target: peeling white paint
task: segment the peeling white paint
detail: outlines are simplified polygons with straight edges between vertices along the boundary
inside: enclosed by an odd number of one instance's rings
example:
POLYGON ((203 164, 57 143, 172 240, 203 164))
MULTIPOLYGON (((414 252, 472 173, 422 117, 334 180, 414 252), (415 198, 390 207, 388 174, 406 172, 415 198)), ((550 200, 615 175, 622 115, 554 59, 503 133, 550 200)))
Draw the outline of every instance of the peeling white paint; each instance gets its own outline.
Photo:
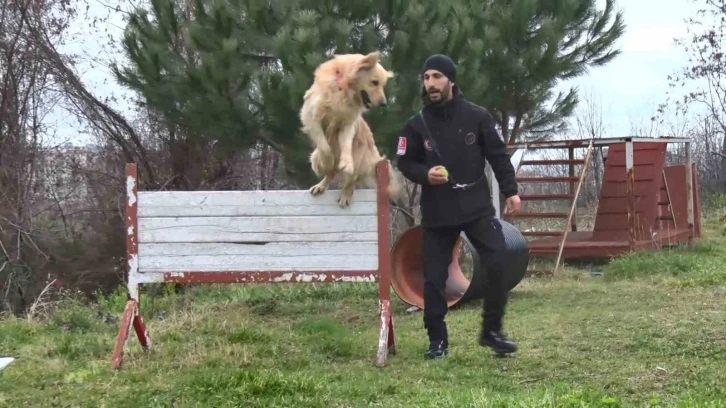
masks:
POLYGON ((162 282, 164 281, 163 274, 155 274, 149 273, 143 274, 139 274, 136 270, 130 269, 127 287, 128 292, 130 297, 138 302, 139 300, 139 284, 149 283, 162 282))
POLYGON ((385 365, 386 357, 388 350, 388 346, 389 330, 388 319, 386 311, 390 308, 390 302, 387 300, 379 300, 380 328, 379 333, 378 346, 378 350, 377 354, 378 360, 377 362, 379 366, 385 365))
POLYGON ((128 260, 129 270, 129 276, 136 275, 138 272, 138 255, 136 254, 132 254, 128 260))
POLYGON ((371 274, 372 275, 364 276, 344 276, 338 279, 338 281, 345 282, 372 282, 376 280, 376 279, 375 275, 371 274))
POLYGON ((320 282, 325 282, 329 277, 329 275, 324 273, 320 273, 322 274, 301 274, 297 276, 296 281, 299 282, 311 282, 315 281, 320 282))
POLYGON ((127 230, 127 234, 130 236, 132 236, 134 232, 134 228, 133 226, 129 226, 127 230))
POLYGON ((128 292, 130 298, 138 302, 139 302, 139 287, 138 283, 135 282, 135 280, 130 278, 129 281, 127 288, 128 292))
POLYGON ((275 282, 290 282, 293 278, 293 273, 286 273, 278 277, 273 280, 275 282))
POLYGON ((315 278, 315 280, 324 281, 325 279, 325 275, 319 275, 321 276, 310 274, 305 274, 303 275, 298 275, 296 279, 297 282, 312 282, 315 278))
POLYGON ((128 279, 129 281, 127 286, 130 297, 138 302, 139 301, 138 288, 137 278, 138 272, 138 254, 132 254, 128 261, 128 267, 129 265, 128 274, 128 279))
POLYGON ((169 276, 177 278, 183 278, 185 277, 185 273, 181 272, 173 272, 169 273, 169 276))
POLYGON ((127 176, 126 185, 128 201, 128 205, 131 206, 135 205, 136 201, 136 196, 134 193, 134 188, 136 184, 136 180, 135 178, 131 176, 127 176))
POLYGON ((130 276, 129 280, 134 279, 135 284, 157 283, 164 282, 164 273, 139 273, 134 276, 130 276))

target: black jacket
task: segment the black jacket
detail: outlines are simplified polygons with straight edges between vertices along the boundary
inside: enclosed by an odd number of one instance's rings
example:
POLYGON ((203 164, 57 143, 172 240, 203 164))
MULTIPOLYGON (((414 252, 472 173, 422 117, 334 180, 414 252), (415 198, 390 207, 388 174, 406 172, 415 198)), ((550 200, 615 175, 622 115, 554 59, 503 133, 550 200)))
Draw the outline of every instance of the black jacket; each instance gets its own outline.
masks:
POLYGON ((508 198, 518 193, 514 169, 504 143, 496 132, 494 119, 486 109, 467 101, 455 86, 452 100, 443 104, 425 106, 423 112, 430 134, 442 158, 437 153, 431 144, 425 141, 425 131, 420 117, 416 114, 408 120, 398 141, 397 158, 397 167, 406 178, 422 186, 421 201, 422 225, 428 227, 459 225, 483 216, 490 216, 495 214, 485 173, 486 160, 490 163, 503 195, 508 198), (428 170, 438 165, 444 165, 449 173, 449 183, 432 186, 428 180, 428 170), (461 184, 475 183, 478 179, 478 184, 465 190, 453 189, 453 182, 461 184))

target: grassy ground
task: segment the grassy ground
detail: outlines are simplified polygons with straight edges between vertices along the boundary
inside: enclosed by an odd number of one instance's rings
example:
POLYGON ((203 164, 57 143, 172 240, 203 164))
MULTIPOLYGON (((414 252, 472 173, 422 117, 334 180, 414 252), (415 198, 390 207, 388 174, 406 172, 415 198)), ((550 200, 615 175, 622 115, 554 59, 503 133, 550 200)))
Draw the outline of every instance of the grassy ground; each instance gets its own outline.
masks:
POLYGON ((513 358, 497 358, 475 344, 480 316, 478 301, 450 312, 448 319, 453 353, 444 361, 424 361, 421 356, 427 344, 421 324, 421 313, 405 313, 406 305, 393 298, 399 351, 384 370, 374 367, 378 320, 375 285, 362 284, 236 287, 194 287, 185 294, 143 298, 143 310, 156 348, 149 354, 142 352, 135 337, 131 338, 124 368, 119 373, 110 370, 110 357, 124 300, 122 292, 90 307, 68 300, 44 321, 10 318, 0 321, 0 356, 10 355, 18 359, 0 373, 0 407, 346 407, 429 407, 720 406, 726 406, 726 288, 726 231, 717 221, 707 225, 708 238, 691 250, 682 249, 624 257, 603 268, 603 276, 591 276, 588 270, 568 270, 565 277, 526 280, 513 291, 506 321, 507 331, 518 341, 521 351, 513 358))

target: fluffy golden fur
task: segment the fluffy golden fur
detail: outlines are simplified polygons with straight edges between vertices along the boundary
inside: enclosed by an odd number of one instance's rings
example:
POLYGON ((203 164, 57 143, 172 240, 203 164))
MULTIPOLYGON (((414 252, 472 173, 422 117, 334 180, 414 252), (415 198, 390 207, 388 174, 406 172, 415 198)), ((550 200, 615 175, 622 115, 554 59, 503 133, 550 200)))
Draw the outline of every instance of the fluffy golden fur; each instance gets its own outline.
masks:
MULTIPOLYGON (((309 189, 312 195, 319 195, 326 191, 330 184, 338 175, 342 175, 342 186, 338 203, 344 207, 350 204, 356 184, 360 183, 369 188, 375 188, 376 184, 375 168, 378 162, 385 159, 376 148, 373 133, 362 115, 369 109, 380 106, 385 106, 387 102, 384 88, 393 73, 383 68, 379 62, 379 52, 373 52, 366 55, 358 54, 337 55, 317 67, 314 74, 314 82, 305 94, 300 114, 303 131, 316 146, 310 157, 311 166, 316 175, 323 180, 309 189)), ((400 174, 389 163, 390 181, 388 191, 392 199, 396 200, 401 190, 400 174)))

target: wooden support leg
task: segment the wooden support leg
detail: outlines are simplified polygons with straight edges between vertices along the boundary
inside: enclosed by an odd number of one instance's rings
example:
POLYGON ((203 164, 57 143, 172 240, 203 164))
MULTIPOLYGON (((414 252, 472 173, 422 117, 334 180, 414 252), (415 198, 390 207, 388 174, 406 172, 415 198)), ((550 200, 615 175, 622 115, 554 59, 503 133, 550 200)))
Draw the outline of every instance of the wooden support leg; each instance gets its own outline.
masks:
POLYGON ((139 301, 139 285, 137 280, 138 266, 138 210, 137 206, 138 196, 138 174, 136 164, 130 162, 126 167, 127 187, 126 220, 127 234, 126 238, 127 260, 126 280, 128 288, 128 298, 122 317, 112 358, 112 369, 118 369, 122 366, 124 353, 132 325, 144 350, 151 350, 151 340, 140 312, 139 301))
POLYGON ((112 369, 117 370, 122 366, 124 353, 132 327, 136 333, 139 340, 144 350, 151 350, 151 340, 140 312, 137 302, 133 299, 129 299, 126 304, 121 320, 120 327, 116 338, 116 342, 112 357, 112 369))
POLYGON ((378 347, 377 360, 377 367, 386 367, 388 354, 395 354, 396 350, 394 329, 390 306, 390 300, 381 300, 380 305, 380 326, 378 347))
POLYGON ((396 349, 390 298, 390 274, 391 262, 389 250, 390 244, 389 230, 390 224, 390 217, 388 205, 389 197, 387 192, 389 177, 388 160, 381 160, 377 166, 377 197, 378 217, 379 277, 378 281, 379 287, 380 327, 377 355, 377 366, 382 367, 386 366, 388 354, 395 354, 396 349))
POLYGON ((146 350, 151 350, 151 344, 152 344, 150 336, 146 328, 143 318, 137 304, 137 312, 134 317, 133 324, 138 339, 142 347, 146 350))
POLYGON ((123 362, 123 357, 125 348, 131 329, 133 323, 136 306, 136 302, 133 300, 128 300, 122 316, 119 331, 116 339, 116 343, 112 357, 112 369, 116 370, 120 368, 123 362))

